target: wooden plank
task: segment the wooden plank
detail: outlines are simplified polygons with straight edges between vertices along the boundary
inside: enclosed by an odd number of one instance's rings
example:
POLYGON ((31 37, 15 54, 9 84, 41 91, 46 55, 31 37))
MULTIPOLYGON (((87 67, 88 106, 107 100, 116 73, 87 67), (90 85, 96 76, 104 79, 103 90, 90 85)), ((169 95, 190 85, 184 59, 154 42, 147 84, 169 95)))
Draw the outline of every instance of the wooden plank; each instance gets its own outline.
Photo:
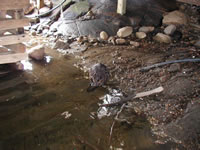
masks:
POLYGON ((24 44, 20 43, 17 44, 7 45, 4 46, 9 49, 10 49, 12 53, 25 53, 26 51, 26 46, 24 44))
POLYGON ((26 53, 18 53, 16 54, 12 54, 4 55, 0 55, 0 64, 6 64, 19 62, 19 61, 28 59, 28 54, 26 53))
POLYGON ((186 3, 190 4, 200 6, 200 0, 178 0, 176 1, 186 3))
POLYGON ((118 0, 117 13, 123 15, 126 13, 126 0, 118 0))
POLYGON ((30 36, 23 34, 21 35, 16 35, 2 36, 0 38, 0 45, 8 45, 20 43, 28 41, 30 39, 28 37, 30 36))
POLYGON ((29 19, 25 18, 21 19, 17 19, 3 20, 0 21, 0 31, 5 30, 11 29, 18 28, 26 26, 30 25, 29 24, 29 19))
POLYGON ((0 10, 6 10, 19 9, 26 8, 28 6, 29 2, 29 0, 1 0, 0 5, 0 10))

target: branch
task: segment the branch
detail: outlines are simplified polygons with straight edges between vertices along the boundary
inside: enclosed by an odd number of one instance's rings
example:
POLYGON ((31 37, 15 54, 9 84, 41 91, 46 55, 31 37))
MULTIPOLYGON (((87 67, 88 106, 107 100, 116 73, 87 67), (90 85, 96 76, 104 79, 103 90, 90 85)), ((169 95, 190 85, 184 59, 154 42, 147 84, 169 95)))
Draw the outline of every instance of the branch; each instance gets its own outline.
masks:
POLYGON ((120 101, 113 103, 107 104, 103 104, 99 106, 101 107, 110 107, 118 105, 123 105, 121 104, 127 103, 127 102, 137 98, 140 98, 152 95, 158 93, 162 92, 164 89, 163 87, 159 87, 157 88, 146 92, 142 92, 135 95, 133 94, 129 96, 126 98, 124 98, 120 101))
POLYGON ((190 59, 176 60, 164 62, 151 65, 151 66, 144 67, 139 70, 139 71, 144 72, 150 70, 150 69, 162 66, 169 64, 175 63, 188 62, 200 62, 200 58, 196 58, 198 59, 190 59))

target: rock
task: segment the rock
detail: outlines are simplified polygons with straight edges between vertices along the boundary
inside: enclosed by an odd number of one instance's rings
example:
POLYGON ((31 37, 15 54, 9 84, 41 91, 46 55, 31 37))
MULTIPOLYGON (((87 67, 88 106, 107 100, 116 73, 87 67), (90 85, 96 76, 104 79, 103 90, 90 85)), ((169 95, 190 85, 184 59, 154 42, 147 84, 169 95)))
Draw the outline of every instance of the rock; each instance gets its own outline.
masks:
POLYGON ((175 64, 171 64, 169 68, 166 70, 169 72, 175 72, 180 71, 181 67, 180 68, 180 64, 176 63, 175 64))
MULTIPOLYGON (((51 9, 48 7, 44 7, 39 10, 39 14, 41 14, 45 13, 51 9)), ((43 16, 48 16, 50 14, 47 14, 43 16)))
POLYGON ((140 43, 139 42, 131 41, 130 40, 130 45, 134 46, 135 47, 139 47, 140 45, 140 43))
POLYGON ((33 59, 38 60, 43 60, 45 55, 44 49, 45 49, 43 45, 38 45, 32 48, 28 51, 28 56, 33 59))
POLYGON ((36 34, 37 34, 35 30, 32 30, 31 33, 32 36, 36 36, 36 34))
POLYGON ((59 39, 60 40, 57 40, 53 47, 53 49, 68 49, 69 48, 69 44, 66 42, 59 39))
POLYGON ((143 39, 147 37, 145 36, 147 36, 145 32, 136 32, 136 37, 140 39, 143 39))
POLYGON ((37 31, 37 30, 40 25, 40 23, 36 24, 35 23, 32 27, 31 25, 31 30, 33 30, 37 31))
POLYGON ((171 43, 171 37, 162 33, 157 33, 156 36, 153 37, 154 40, 161 43, 171 43))
POLYGON ((144 26, 139 28, 139 32, 149 33, 150 32, 154 31, 155 28, 152 26, 144 26))
POLYGON ((179 11, 175 11, 171 12, 164 16, 163 20, 163 24, 168 24, 166 25, 175 24, 182 25, 186 25, 188 22, 187 16, 183 13, 179 11))
POLYGON ((196 47, 200 48, 200 40, 198 40, 195 44, 196 47))
POLYGON ((95 38, 90 37, 89 39, 89 43, 95 43, 99 41, 95 38))
POLYGON ((105 31, 101 31, 103 32, 100 32, 100 38, 103 40, 108 40, 109 36, 108 35, 105 31))
POLYGON ((172 35, 176 30, 176 26, 172 24, 170 25, 169 25, 164 29, 164 33, 168 35, 172 35))
POLYGON ((51 1, 52 0, 44 0, 45 7, 46 5, 48 8, 52 8, 53 4, 51 1))
POLYGON ((79 36, 76 40, 78 41, 76 42, 82 43, 83 41, 83 36, 79 36))
POLYGON ((117 45, 121 45, 126 43, 126 40, 121 38, 117 38, 119 39, 115 39, 117 40, 115 41, 117 45))
POLYGON ((109 36, 108 43, 115 45, 115 37, 111 36, 110 38, 109 36))
POLYGON ((120 28, 117 33, 117 36, 122 38, 127 37, 131 35, 133 31, 133 28, 132 27, 126 26, 127 27, 120 28))
POLYGON ((57 28, 53 28, 49 30, 52 32, 57 32, 57 28))
POLYGON ((44 29, 42 32, 43 35, 46 35, 47 34, 49 30, 48 29, 44 29))

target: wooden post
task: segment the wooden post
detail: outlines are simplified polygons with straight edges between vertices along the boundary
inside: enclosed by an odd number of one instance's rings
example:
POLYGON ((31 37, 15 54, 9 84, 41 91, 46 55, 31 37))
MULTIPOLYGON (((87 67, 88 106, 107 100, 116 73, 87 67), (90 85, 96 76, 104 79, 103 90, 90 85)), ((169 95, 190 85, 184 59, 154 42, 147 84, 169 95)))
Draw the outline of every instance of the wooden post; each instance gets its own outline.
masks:
POLYGON ((123 15, 126 13, 126 0, 118 0, 117 13, 123 15))
POLYGON ((38 10, 46 5, 44 5, 44 0, 37 0, 37 6, 38 10))

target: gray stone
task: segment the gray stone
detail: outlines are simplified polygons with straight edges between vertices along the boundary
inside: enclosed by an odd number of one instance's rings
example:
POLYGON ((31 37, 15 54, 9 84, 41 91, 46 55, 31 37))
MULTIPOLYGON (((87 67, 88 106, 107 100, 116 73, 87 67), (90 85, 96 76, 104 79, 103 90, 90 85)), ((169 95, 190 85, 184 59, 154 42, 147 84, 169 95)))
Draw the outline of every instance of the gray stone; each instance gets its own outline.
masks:
POLYGON ((173 24, 184 25, 188 24, 188 20, 187 16, 183 13, 179 11, 175 11, 171 12, 164 16, 163 20, 163 24, 167 24, 168 25, 173 24))
POLYGON ((103 32, 100 32, 100 38, 103 40, 108 40, 109 36, 108 35, 105 31, 101 31, 103 32))
POLYGON ((43 60, 45 55, 45 53, 44 49, 45 49, 43 45, 38 45, 32 48, 28 51, 28 56, 33 59, 38 60, 43 60))
POLYGON ((200 40, 198 40, 195 44, 196 47, 200 48, 200 40))
POLYGON ((156 36, 153 37, 154 40, 161 43, 171 43, 171 37, 162 33, 157 33, 156 36))
POLYGON ((130 45, 134 46, 135 47, 139 47, 140 45, 140 43, 139 42, 131 41, 130 40, 130 45))
POLYGON ((172 24, 170 25, 169 25, 164 29, 164 33, 168 35, 172 35, 176 30, 176 26, 172 24))
POLYGON ((123 37, 121 38, 127 37, 131 35, 133 31, 133 28, 128 26, 126 27, 120 28, 117 33, 118 38, 119 37, 123 37))
POLYGON ((138 31, 141 32, 148 33, 154 31, 155 28, 152 26, 142 26, 144 27, 140 27, 138 31))
POLYGON ((175 64, 171 64, 169 68, 166 70, 169 72, 175 72, 180 71, 181 67, 180 68, 180 64, 176 63, 175 64))
POLYGON ((115 43, 116 41, 116 44, 121 45, 126 43, 126 40, 121 38, 117 38, 119 39, 116 39, 115 43))
POLYGON ((140 39, 143 39, 147 37, 145 36, 147 36, 145 32, 136 32, 136 37, 140 39))
POLYGON ((57 40, 53 47, 53 49, 68 49, 69 48, 69 44, 66 42, 59 39, 60 40, 57 40))

